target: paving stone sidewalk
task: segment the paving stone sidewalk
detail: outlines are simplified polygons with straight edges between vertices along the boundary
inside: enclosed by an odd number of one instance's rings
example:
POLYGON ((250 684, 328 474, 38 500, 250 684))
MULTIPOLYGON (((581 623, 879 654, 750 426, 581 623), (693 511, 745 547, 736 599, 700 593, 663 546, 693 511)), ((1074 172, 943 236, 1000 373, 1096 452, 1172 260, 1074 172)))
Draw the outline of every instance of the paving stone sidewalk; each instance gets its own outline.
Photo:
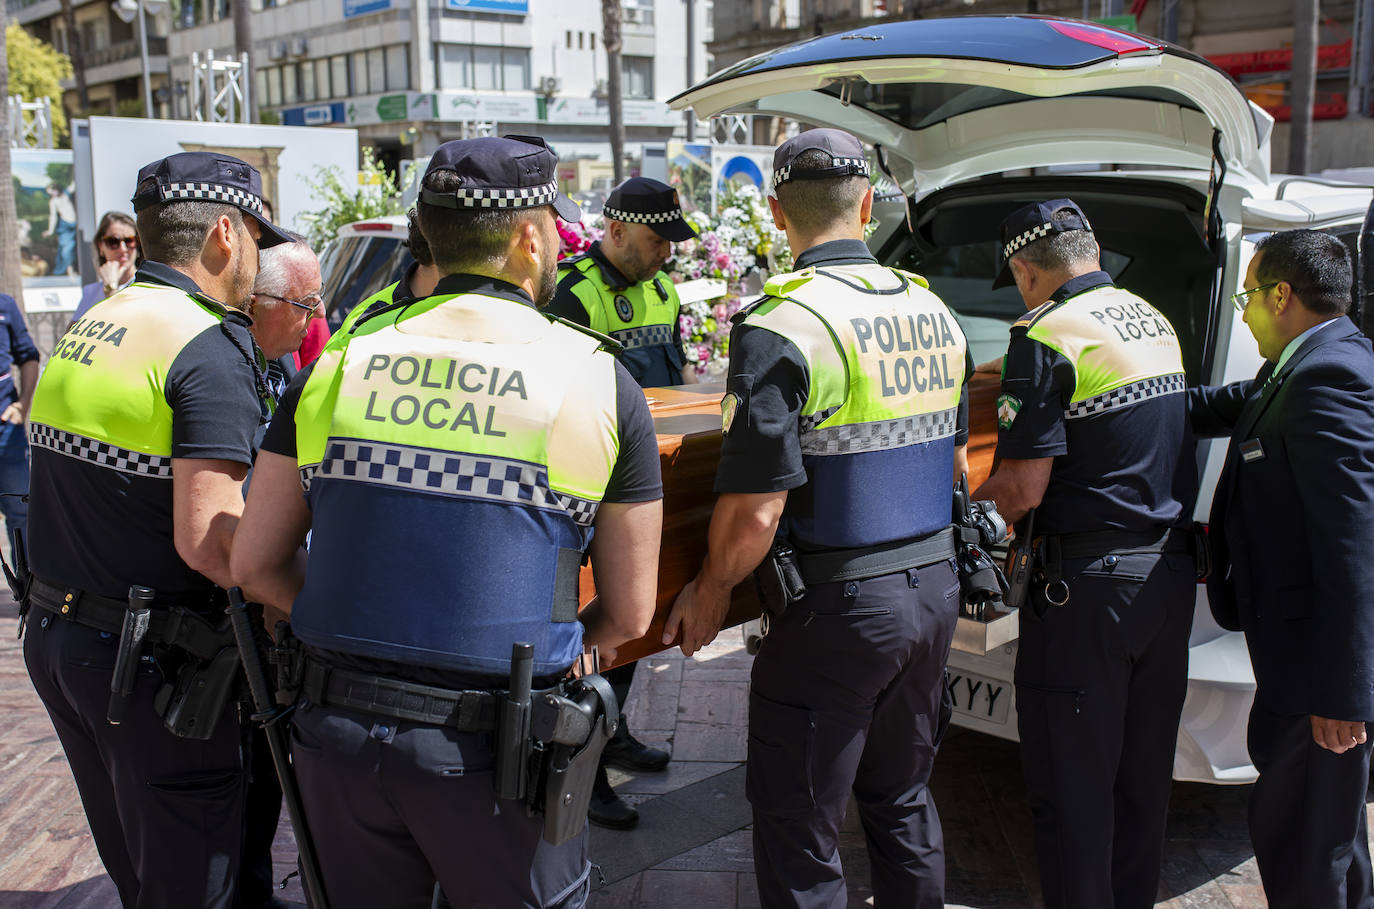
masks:
MULTIPOLYGON (((691 660, 674 651, 645 660, 626 708, 631 728, 642 741, 671 748, 674 759, 665 773, 632 775, 612 770, 612 784, 641 811, 641 826, 629 832, 592 829, 591 854, 605 879, 592 894, 592 909, 748 909, 759 905, 753 875, 749 806, 744 796, 748 678, 752 658, 744 651, 738 632, 730 631, 691 660)), ((0 709, 7 721, 0 729, 0 909, 109 909, 118 905, 113 886, 100 865, 67 764, 51 726, 26 676, 20 646, 13 636, 15 609, 7 596, 0 601, 0 709)), ((948 858, 949 905, 982 909, 1020 909, 1041 906, 1017 747, 1011 743, 954 728, 942 748, 933 783, 944 824, 948 858)), ((1265 904, 1244 828, 1248 788, 1175 784, 1171 807, 1165 867, 1157 904, 1168 909, 1258 909, 1265 904)), ((853 810, 840 841, 852 906, 871 905, 866 854, 853 810)), ((294 840, 284 822, 274 852, 282 876, 294 866, 294 840)), ((282 895, 289 900, 303 900, 294 879, 282 895)))

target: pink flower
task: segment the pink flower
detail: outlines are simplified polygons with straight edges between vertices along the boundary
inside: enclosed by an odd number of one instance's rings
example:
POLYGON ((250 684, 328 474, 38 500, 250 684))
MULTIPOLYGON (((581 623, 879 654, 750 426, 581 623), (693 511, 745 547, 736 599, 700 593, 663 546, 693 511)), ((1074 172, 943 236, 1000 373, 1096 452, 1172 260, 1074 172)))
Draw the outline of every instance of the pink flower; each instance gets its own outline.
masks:
POLYGON ((705 345, 701 345, 698 349, 698 358, 700 362, 705 363, 709 361, 711 354, 711 348, 705 345))

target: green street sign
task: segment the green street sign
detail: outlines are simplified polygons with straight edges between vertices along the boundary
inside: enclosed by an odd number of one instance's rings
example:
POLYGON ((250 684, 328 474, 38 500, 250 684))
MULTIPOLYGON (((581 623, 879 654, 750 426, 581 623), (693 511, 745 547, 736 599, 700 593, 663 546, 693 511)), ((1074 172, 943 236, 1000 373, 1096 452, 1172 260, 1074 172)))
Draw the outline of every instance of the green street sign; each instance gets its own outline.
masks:
POLYGON ((1130 14, 1124 14, 1122 15, 1111 16, 1091 19, 1093 22, 1111 27, 1134 32, 1138 30, 1137 16, 1130 14))
POLYGON ((407 119, 408 111, 406 94, 384 95, 377 102, 377 115, 381 121, 398 121, 407 119))

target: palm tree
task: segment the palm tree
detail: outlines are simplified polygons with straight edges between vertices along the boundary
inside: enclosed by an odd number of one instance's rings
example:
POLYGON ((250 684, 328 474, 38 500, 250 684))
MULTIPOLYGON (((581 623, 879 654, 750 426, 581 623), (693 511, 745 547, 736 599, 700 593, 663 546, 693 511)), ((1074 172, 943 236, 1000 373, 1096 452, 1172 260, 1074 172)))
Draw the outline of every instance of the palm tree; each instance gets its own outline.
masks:
POLYGON ((622 15, 620 0, 602 0, 603 42, 607 56, 607 91, 610 125, 610 139, 615 182, 618 186, 624 180, 624 129, 622 111, 622 96, 621 29, 622 15))

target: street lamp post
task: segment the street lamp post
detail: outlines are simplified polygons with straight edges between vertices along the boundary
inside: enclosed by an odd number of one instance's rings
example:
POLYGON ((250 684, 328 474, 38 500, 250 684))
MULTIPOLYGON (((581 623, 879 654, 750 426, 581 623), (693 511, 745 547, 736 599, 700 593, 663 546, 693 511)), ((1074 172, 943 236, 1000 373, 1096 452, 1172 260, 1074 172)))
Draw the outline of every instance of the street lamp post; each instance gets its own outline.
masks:
POLYGON ((144 117, 153 117, 151 80, 146 21, 147 10, 150 5, 155 13, 165 4, 167 0, 115 0, 111 6, 118 17, 126 23, 131 23, 136 16, 138 23, 143 89, 144 117))

